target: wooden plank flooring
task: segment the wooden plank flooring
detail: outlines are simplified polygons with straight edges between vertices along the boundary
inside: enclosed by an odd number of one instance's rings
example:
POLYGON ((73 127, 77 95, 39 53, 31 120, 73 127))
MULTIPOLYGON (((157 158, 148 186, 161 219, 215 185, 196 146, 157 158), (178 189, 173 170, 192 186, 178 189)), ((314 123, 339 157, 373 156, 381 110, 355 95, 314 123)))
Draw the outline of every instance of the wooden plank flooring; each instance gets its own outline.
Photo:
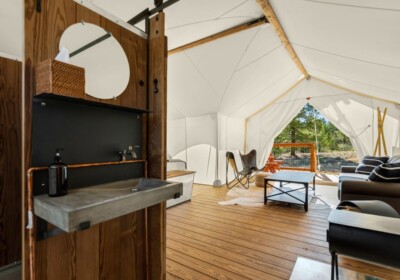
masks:
MULTIPOLYGON (((330 209, 311 209, 306 214, 302 207, 275 204, 264 207, 226 206, 220 206, 217 202, 224 199, 227 191, 225 187, 218 188, 202 185, 194 185, 192 201, 175 206, 167 210, 167 279, 289 279, 297 258, 299 256, 323 262, 330 263, 330 255, 326 239, 327 219, 330 209)), ((399 272, 345 258, 339 257, 340 266, 356 271, 386 279, 400 279, 399 272)))

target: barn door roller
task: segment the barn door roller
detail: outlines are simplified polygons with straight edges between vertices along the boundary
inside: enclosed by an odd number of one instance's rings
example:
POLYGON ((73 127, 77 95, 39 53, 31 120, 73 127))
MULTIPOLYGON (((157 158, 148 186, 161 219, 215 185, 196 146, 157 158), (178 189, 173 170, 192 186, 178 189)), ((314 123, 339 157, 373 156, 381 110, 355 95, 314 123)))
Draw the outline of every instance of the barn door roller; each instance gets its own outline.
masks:
POLYGON ((151 10, 148 8, 144 10, 134 17, 127 22, 133 26, 140 22, 144 20, 146 20, 146 33, 148 33, 148 19, 153 15, 178 2, 180 0, 169 0, 165 2, 162 0, 154 0, 154 2, 155 8, 151 10))

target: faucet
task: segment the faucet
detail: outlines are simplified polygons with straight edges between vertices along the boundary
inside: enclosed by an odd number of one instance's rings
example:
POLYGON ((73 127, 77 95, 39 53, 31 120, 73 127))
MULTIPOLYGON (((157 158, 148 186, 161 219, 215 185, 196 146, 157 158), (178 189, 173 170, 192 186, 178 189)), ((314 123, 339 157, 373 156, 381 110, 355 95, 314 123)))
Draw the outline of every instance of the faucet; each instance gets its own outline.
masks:
MULTIPOLYGON (((137 156, 132 146, 133 145, 129 145, 127 151, 126 149, 122 151, 119 152, 119 154, 121 157, 121 161, 125 161, 127 160, 127 156, 131 156, 133 160, 138 158, 137 157, 137 156)), ((141 146, 135 146, 135 148, 139 147, 141 146)))

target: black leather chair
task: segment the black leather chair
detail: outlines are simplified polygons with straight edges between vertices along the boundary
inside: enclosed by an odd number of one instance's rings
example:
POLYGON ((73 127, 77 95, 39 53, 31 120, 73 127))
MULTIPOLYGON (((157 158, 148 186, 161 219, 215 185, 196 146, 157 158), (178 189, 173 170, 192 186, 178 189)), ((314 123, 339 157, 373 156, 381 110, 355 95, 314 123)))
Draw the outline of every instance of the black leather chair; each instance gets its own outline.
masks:
POLYGON ((237 167, 234 155, 232 152, 227 152, 226 155, 226 186, 230 189, 237 185, 241 186, 245 188, 249 188, 249 184, 250 178, 253 173, 253 172, 250 168, 246 167, 243 168, 243 170, 239 171, 237 167), (235 178, 229 182, 228 179, 228 173, 229 167, 230 165, 233 170, 235 178))

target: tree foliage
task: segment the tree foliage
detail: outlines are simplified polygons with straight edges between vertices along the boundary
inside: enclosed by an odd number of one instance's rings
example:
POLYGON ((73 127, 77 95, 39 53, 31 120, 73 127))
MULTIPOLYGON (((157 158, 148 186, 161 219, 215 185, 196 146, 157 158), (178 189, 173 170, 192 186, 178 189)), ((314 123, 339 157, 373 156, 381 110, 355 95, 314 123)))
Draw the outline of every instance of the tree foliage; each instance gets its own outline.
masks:
MULTIPOLYGON (((340 131, 321 114, 310 104, 306 104, 300 112, 284 129, 275 139, 275 143, 316 143, 315 128, 316 125, 318 144, 318 150, 321 152, 340 151, 351 151, 353 148, 349 138, 340 131)), ((291 153, 294 157, 294 148, 291 153)))

